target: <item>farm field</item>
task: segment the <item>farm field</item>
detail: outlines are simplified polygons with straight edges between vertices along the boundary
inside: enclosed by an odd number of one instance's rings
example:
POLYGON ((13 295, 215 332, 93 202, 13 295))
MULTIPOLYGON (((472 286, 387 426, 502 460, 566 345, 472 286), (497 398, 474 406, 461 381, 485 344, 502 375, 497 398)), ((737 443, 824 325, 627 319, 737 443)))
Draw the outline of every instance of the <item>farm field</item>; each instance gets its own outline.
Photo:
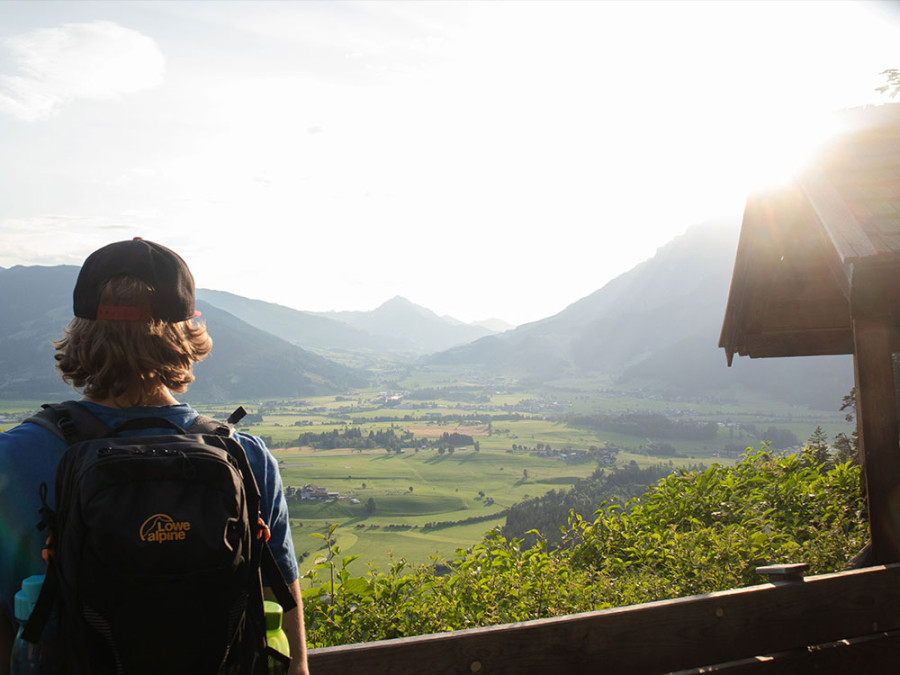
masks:
POLYGON ((329 504, 310 500, 289 499, 296 552, 302 557, 301 570, 311 568, 322 547, 322 540, 309 536, 313 532, 325 533, 331 524, 338 523, 337 539, 343 555, 360 555, 358 572, 362 571, 365 560, 383 569, 394 559, 405 558, 412 563, 427 562, 432 555, 450 557, 457 548, 470 546, 480 540, 487 530, 504 522, 502 511, 522 499, 572 485, 576 479, 590 475, 595 467, 593 463, 569 464, 562 460, 506 452, 463 450, 441 455, 432 450, 391 455, 382 450, 359 452, 342 450, 318 451, 293 449, 276 451, 286 488, 298 488, 309 482, 340 496, 329 504), (466 521, 474 518, 482 520, 432 528, 425 527, 430 523, 466 521), (366 509, 371 498, 374 511, 366 509))

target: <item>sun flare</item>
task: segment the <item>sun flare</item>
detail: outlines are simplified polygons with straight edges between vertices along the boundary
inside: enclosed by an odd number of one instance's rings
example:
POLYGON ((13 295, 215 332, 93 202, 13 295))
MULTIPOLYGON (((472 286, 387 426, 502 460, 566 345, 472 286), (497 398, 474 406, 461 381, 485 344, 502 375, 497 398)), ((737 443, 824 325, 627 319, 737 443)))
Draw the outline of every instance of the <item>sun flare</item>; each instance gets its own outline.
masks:
POLYGON ((742 181, 750 192, 776 187, 784 184, 813 161, 825 144, 839 133, 841 124, 835 115, 808 115, 784 121, 773 121, 760 127, 747 135, 744 156, 739 162, 742 181))

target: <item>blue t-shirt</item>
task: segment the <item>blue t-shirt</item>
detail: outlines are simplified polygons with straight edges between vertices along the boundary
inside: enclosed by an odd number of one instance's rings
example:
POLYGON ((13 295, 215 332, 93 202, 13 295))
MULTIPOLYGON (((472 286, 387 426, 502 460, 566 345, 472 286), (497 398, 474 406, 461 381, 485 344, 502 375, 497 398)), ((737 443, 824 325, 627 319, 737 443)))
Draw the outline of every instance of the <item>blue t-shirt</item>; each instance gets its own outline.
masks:
MULTIPOLYGON (((31 575, 45 573, 46 567, 40 555, 47 535, 36 528, 40 505, 39 486, 45 482, 48 487, 48 502, 54 507, 56 466, 67 446, 59 436, 37 424, 26 423, 0 434, 0 603, 12 621, 13 598, 23 579, 31 575)), ((237 432, 236 437, 244 449, 261 494, 261 514, 271 530, 270 547, 286 580, 291 583, 300 576, 291 538, 288 512, 277 462, 260 438, 237 432)), ((131 419, 146 417, 162 417, 183 428, 188 428, 198 414, 190 405, 182 404, 153 407, 111 408, 82 401, 84 405, 111 428, 131 419)), ((125 432, 130 435, 164 433, 172 430, 142 430, 125 432)))

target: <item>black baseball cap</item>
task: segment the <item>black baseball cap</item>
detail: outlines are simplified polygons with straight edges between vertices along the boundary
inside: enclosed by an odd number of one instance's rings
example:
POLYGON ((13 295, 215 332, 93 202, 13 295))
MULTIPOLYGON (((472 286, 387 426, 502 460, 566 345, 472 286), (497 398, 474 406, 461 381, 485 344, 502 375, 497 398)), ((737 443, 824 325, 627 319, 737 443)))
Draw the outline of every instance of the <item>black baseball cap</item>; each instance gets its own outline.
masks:
POLYGON ((193 276, 184 260, 173 251, 159 244, 137 237, 131 240, 112 243, 97 250, 86 259, 80 271, 73 294, 75 316, 92 320, 149 321, 153 319, 174 323, 191 319, 199 315, 195 310, 195 289, 193 276), (154 289, 150 306, 123 306, 101 305, 100 298, 104 283, 117 276, 130 276, 140 279, 154 289))

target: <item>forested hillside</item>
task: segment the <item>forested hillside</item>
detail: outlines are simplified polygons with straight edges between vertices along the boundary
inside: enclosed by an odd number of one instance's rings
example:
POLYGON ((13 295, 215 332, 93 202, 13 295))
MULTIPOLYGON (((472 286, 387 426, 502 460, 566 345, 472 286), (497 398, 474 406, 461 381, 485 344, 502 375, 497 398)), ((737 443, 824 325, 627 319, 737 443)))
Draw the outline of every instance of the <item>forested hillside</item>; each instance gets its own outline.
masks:
POLYGON ((51 340, 60 338, 64 327, 72 317, 72 293, 78 268, 66 266, 54 267, 30 267, 18 266, 8 269, 0 269, 0 314, 4 318, 0 323, 0 397, 15 398, 51 399, 71 394, 71 390, 64 386, 55 372, 51 340))
POLYGON ((527 547, 535 545, 539 539, 545 540, 550 547, 560 546, 572 513, 589 520, 601 503, 616 503, 624 505, 645 493, 650 486, 672 473, 672 466, 659 465, 642 468, 632 461, 629 465, 615 469, 598 468, 591 477, 579 481, 570 489, 550 490, 545 495, 525 500, 508 508, 506 523, 500 532, 507 540, 518 539, 527 547))
POLYGON ((244 401, 278 397, 292 398, 319 394, 343 392, 352 387, 365 386, 369 374, 336 363, 290 343, 238 319, 232 315, 204 302, 198 302, 214 344, 210 357, 195 366, 197 378, 189 390, 189 399, 200 401, 244 401))

